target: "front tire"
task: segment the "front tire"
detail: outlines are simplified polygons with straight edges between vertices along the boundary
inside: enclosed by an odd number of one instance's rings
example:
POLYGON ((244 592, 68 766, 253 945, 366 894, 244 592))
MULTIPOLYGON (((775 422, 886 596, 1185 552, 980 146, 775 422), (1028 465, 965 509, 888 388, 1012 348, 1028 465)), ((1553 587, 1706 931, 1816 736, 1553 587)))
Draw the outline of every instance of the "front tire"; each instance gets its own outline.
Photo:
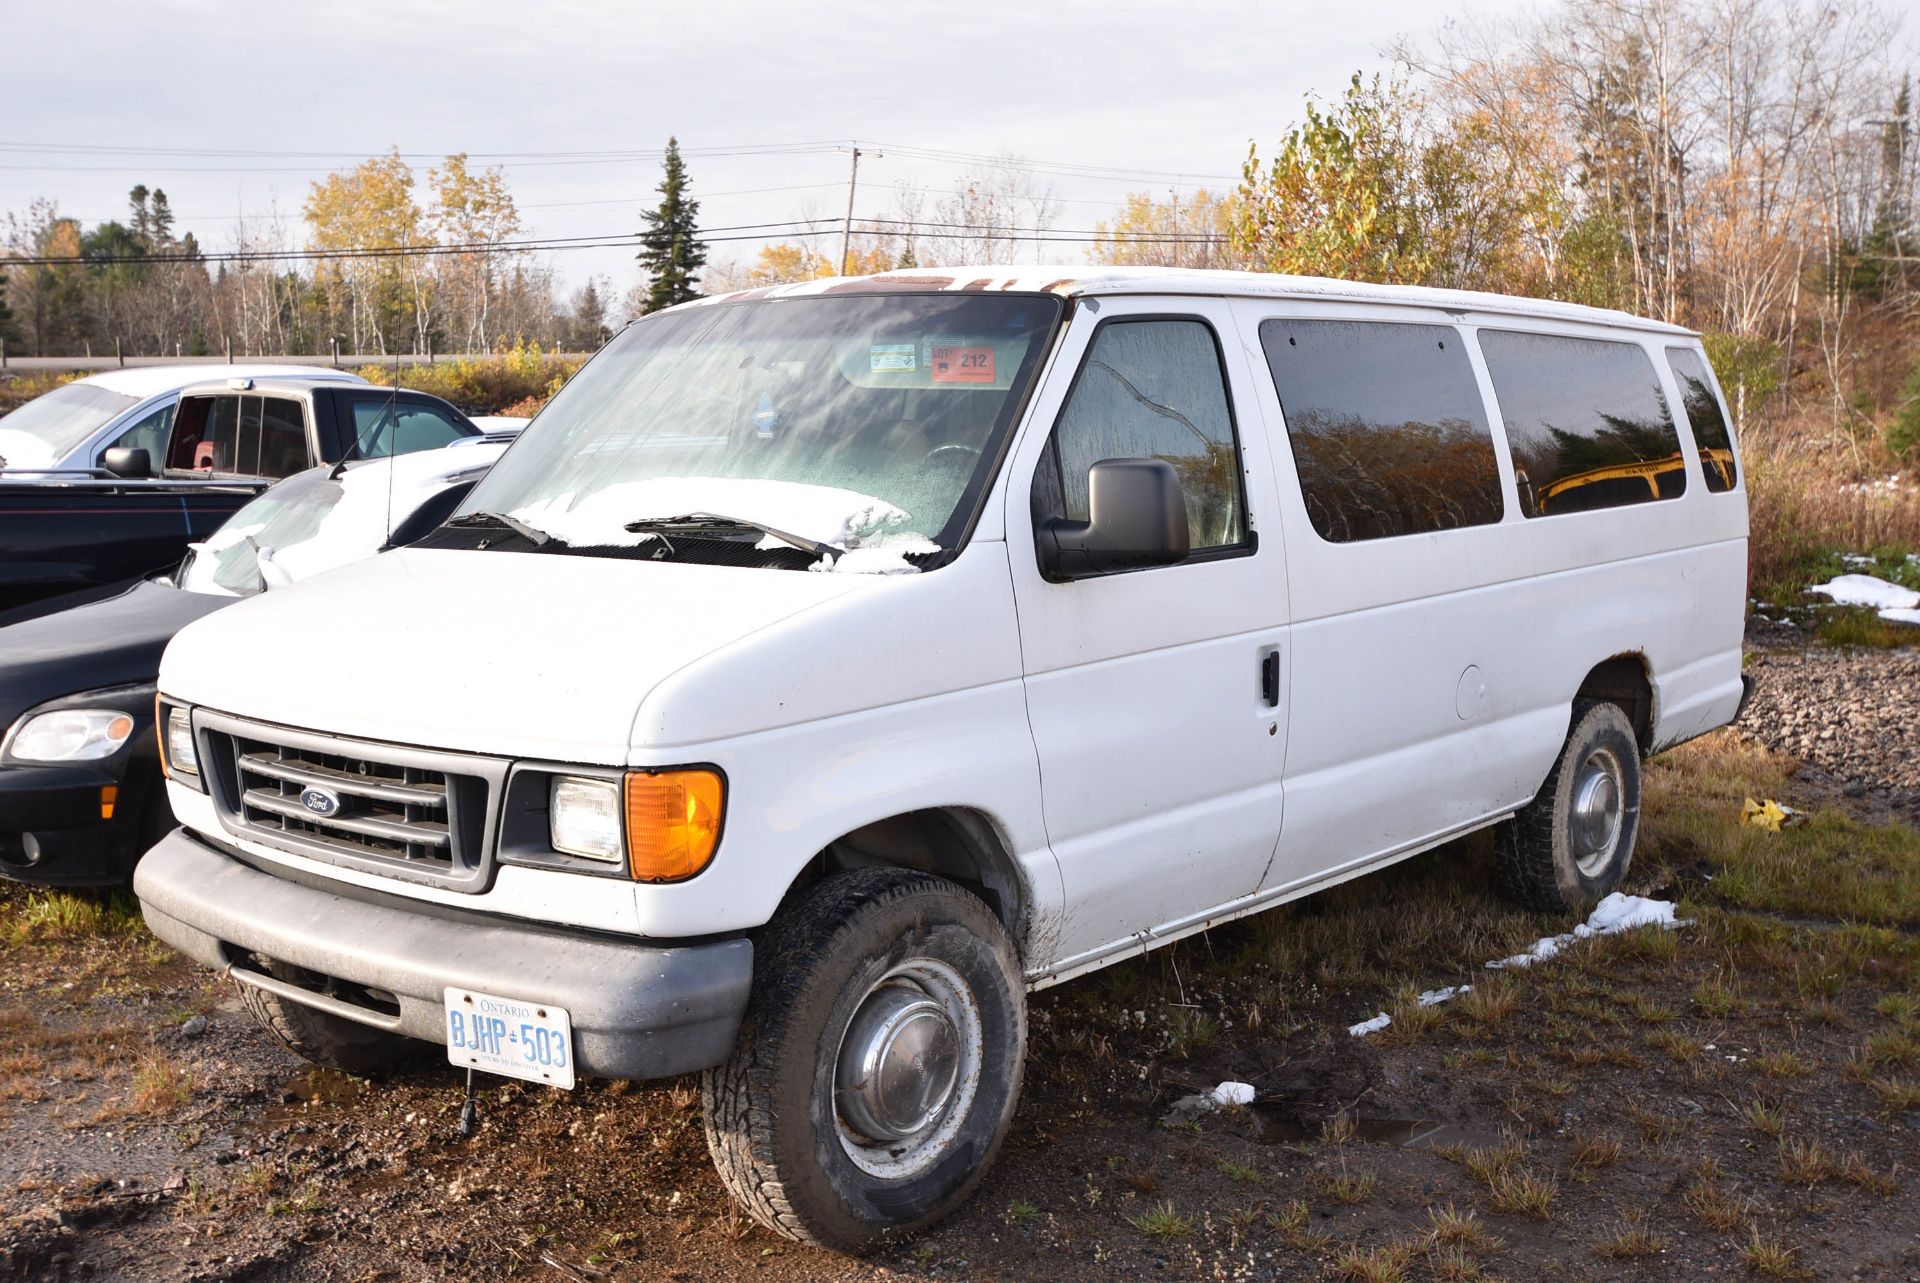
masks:
POLYGON ((951 882, 927 874, 887 869, 844 872, 824 878, 779 915, 755 951, 755 986, 734 1053, 726 1064, 703 1075, 702 1096, 708 1146, 724 1185, 757 1221, 787 1238, 853 1253, 932 1224, 960 1205, 980 1180, 1006 1134, 1018 1096, 1026 1043, 1025 991, 1012 942, 985 903, 951 882))
POLYGON ((1632 725, 1617 704, 1582 699, 1574 704, 1571 729, 1555 764, 1534 800, 1496 831, 1496 855, 1502 889, 1509 897, 1530 908, 1558 912, 1582 912, 1619 887, 1630 864, 1637 832, 1641 800, 1640 752, 1632 725))

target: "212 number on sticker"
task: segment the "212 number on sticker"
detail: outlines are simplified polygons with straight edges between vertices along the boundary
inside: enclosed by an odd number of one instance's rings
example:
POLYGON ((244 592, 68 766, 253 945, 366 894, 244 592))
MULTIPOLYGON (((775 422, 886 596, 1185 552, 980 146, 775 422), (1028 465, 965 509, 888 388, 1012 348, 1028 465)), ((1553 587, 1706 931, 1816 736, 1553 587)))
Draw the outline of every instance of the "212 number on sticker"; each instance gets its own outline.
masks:
POLYGON ((932 348, 930 356, 930 380, 937 383, 965 383, 994 384, 996 380, 995 348, 988 346, 937 346, 932 348))

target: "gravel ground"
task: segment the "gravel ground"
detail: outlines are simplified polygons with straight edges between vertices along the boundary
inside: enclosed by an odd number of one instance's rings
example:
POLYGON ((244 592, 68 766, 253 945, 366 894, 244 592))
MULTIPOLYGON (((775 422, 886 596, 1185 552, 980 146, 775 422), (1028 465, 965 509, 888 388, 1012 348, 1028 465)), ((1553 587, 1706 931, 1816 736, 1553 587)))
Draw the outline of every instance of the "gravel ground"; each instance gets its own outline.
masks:
POLYGON ((1920 649, 1831 648, 1791 625, 1756 620, 1749 626, 1747 669, 1759 684, 1736 728, 1741 735, 1804 762, 1794 781, 1805 793, 1782 801, 1804 805, 1832 803, 1871 821, 1920 822, 1920 717, 1915 717, 1915 700, 1920 694, 1920 649))

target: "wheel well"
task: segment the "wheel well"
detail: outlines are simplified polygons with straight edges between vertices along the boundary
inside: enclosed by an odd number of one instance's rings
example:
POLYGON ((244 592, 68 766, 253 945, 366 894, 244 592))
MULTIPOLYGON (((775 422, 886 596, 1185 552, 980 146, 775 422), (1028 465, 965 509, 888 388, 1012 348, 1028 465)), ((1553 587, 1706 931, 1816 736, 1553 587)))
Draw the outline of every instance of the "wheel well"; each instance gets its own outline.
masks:
POLYGON ((1024 952, 1026 901, 1019 872, 993 824, 979 812, 963 808, 939 808, 911 812, 867 824, 833 841, 810 861, 783 896, 782 906, 826 874, 860 868, 895 867, 936 874, 954 881, 980 896, 1001 922, 1020 951, 1024 952))
POLYGON ((1636 651, 1612 657, 1595 666, 1586 676, 1577 690, 1575 698, 1601 700, 1615 703, 1625 712, 1633 727, 1643 756, 1652 751, 1655 710, 1655 698, 1645 657, 1636 651))

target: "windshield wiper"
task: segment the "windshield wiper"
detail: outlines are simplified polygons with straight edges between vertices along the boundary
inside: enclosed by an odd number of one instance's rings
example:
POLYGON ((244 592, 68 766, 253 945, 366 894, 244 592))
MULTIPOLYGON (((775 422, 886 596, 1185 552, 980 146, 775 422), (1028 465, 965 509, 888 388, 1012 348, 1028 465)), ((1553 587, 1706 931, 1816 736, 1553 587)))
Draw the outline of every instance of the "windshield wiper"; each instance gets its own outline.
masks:
POLYGON ((482 511, 464 514, 445 523, 449 527, 485 525, 503 526, 536 546, 543 546, 554 537, 550 534, 507 514, 482 511))
POLYGON ((697 512, 673 517, 647 518, 627 523, 624 529, 630 533, 693 534, 704 531, 756 531, 831 562, 836 561, 846 550, 836 545, 804 537, 757 521, 706 512, 697 512))

